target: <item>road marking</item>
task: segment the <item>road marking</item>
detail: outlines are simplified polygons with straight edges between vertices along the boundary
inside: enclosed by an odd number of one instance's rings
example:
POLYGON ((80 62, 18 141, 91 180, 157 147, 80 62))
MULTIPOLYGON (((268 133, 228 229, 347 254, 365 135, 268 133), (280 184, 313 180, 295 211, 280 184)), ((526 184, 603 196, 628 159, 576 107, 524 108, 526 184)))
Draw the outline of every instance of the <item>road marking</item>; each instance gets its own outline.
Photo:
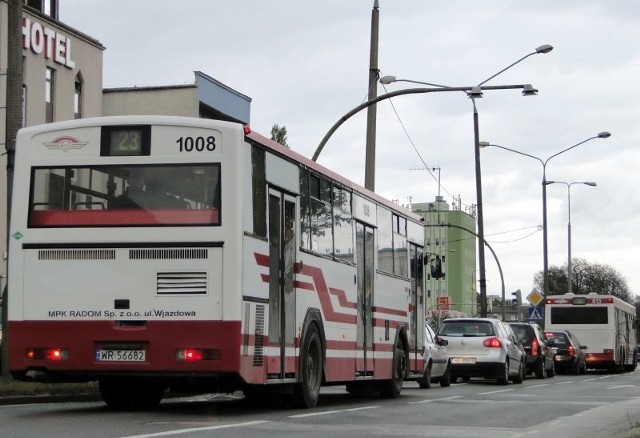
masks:
POLYGON ((524 389, 531 389, 543 387, 549 386, 552 384, 537 384, 539 385, 525 386, 524 389))
POLYGON ((420 401, 414 402, 409 402, 406 404, 417 404, 428 403, 452 400, 464 397, 462 396, 452 396, 450 397, 441 398, 435 399, 428 399, 420 401))
POLYGON ((514 391, 513 389, 504 389, 502 390, 498 390, 486 392, 478 393, 478 395, 484 395, 500 393, 514 391))
POLYGON ((575 383, 572 381, 564 381, 562 382, 554 383, 554 385, 559 385, 568 384, 575 383))
POLYGON ((253 422, 238 423, 221 425, 201 427, 196 428, 180 429, 169 431, 148 434, 144 434, 124 437, 122 438, 150 438, 166 436, 178 435, 191 433, 195 432, 217 430, 230 428, 251 426, 269 422, 267 421, 251 421, 253 422))
POLYGON ((288 418, 301 418, 318 416, 335 414, 337 413, 352 412, 371 409, 376 409, 382 406, 367 406, 365 407, 355 408, 339 410, 335 410, 318 412, 306 414, 301 414, 289 416, 288 418))
POLYGON ((634 388, 637 386, 635 385, 616 385, 618 386, 614 386, 606 388, 607 390, 623 388, 634 388))

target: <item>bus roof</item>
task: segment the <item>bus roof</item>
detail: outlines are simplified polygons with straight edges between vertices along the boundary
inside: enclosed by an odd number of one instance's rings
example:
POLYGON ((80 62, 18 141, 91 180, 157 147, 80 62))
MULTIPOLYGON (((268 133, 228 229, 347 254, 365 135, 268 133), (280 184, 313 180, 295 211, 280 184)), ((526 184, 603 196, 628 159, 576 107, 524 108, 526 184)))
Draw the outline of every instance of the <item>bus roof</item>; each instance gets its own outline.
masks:
POLYGON ((306 167, 314 170, 365 196, 377 202, 403 214, 418 222, 423 222, 423 218, 419 215, 404 207, 389 200, 338 174, 310 159, 256 132, 252 131, 246 135, 247 138, 268 148, 279 154, 289 158, 300 163, 306 167))

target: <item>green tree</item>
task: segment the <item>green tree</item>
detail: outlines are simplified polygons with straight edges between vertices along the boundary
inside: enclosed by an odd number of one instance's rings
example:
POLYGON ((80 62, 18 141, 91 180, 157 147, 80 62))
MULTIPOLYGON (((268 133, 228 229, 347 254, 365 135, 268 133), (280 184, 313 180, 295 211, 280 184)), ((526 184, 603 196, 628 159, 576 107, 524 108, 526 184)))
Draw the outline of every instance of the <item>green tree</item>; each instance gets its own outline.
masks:
MULTIPOLYGON (((607 294, 615 296, 629 303, 634 303, 626 280, 616 269, 608 265, 597 263, 591 263, 583 259, 572 259, 572 292, 576 294, 585 294, 592 293, 607 294)), ((563 294, 568 290, 567 267, 566 263, 562 266, 550 266, 548 270, 548 286, 550 294, 563 294)), ((534 274, 534 287, 541 292, 543 289, 543 272, 541 271, 534 274)))
POLYGON ((287 143, 287 130, 286 126, 280 126, 277 124, 273 124, 271 131, 271 139, 284 146, 289 147, 287 143))

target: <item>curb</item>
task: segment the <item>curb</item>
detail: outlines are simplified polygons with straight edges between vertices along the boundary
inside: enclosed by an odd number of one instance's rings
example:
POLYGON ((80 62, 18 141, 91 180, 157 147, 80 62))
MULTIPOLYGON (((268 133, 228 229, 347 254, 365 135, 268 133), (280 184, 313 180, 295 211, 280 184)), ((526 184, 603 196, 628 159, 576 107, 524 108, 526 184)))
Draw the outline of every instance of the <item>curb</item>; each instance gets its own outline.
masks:
POLYGON ((101 401, 100 395, 92 393, 90 394, 53 395, 20 396, 0 396, 0 406, 11 405, 46 403, 56 403, 79 402, 94 402, 101 401))

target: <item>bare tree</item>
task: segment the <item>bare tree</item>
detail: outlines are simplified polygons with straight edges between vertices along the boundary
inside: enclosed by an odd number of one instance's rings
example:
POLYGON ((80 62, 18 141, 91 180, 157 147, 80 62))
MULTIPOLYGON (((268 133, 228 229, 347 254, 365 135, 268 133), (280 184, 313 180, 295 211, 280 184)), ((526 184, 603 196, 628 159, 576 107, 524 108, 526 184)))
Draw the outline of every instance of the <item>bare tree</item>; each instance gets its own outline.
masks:
MULTIPOLYGON (((576 294, 586 294, 594 292, 601 294, 607 294, 615 296, 629 303, 634 303, 626 280, 616 269, 608 265, 597 263, 591 263, 583 259, 572 259, 572 291, 576 294)), ((566 263, 560 267, 556 266, 550 266, 548 272, 548 286, 551 294, 563 294, 568 290, 567 271, 566 263)), ((543 272, 537 272, 534 277, 534 287, 542 291, 543 277, 543 272)))

